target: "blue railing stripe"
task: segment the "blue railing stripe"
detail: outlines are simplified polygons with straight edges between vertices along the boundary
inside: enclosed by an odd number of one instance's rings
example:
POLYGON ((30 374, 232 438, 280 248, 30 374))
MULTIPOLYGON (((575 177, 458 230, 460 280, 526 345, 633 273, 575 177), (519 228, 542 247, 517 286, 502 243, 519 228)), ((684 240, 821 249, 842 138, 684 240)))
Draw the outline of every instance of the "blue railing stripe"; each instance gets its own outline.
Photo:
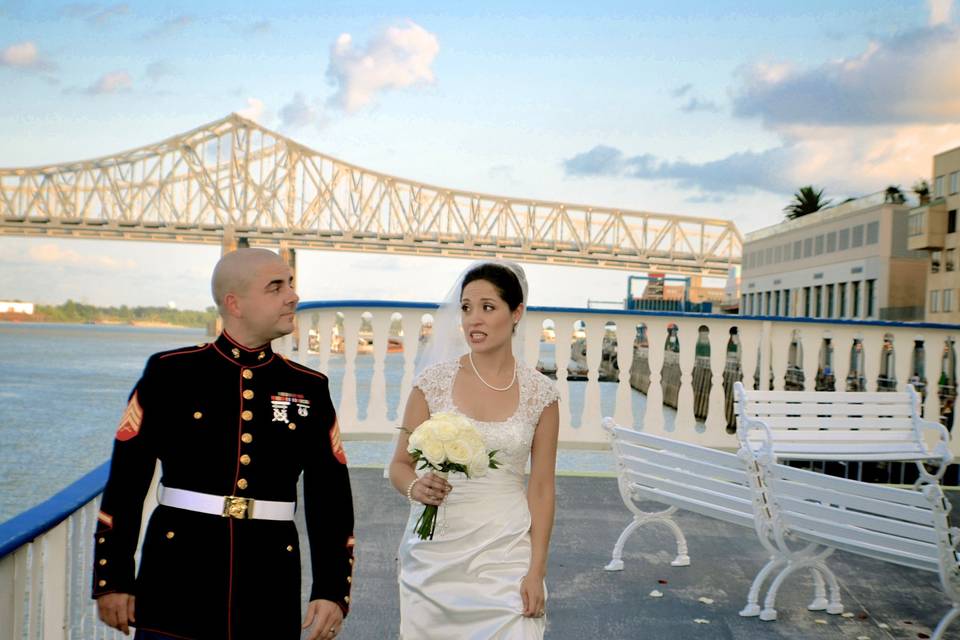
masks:
MULTIPOLYGON (((716 319, 733 322, 746 320, 753 321, 780 321, 797 323, 822 324, 852 326, 874 326, 896 328, 931 329, 960 330, 960 324, 874 320, 834 319, 819 318, 707 313, 613 309, 600 309, 547 306, 530 306, 529 310, 546 313, 557 313, 586 315, 599 314, 641 317, 668 317, 702 319, 716 319)), ((334 308, 412 308, 430 310, 438 308, 438 303, 423 302, 371 300, 330 300, 326 301, 308 301, 299 303, 297 311, 334 308)))
POLYGON ((109 461, 104 463, 46 501, 16 516, 0 525, 0 559, 55 527, 103 491, 108 477, 110 465, 109 461))

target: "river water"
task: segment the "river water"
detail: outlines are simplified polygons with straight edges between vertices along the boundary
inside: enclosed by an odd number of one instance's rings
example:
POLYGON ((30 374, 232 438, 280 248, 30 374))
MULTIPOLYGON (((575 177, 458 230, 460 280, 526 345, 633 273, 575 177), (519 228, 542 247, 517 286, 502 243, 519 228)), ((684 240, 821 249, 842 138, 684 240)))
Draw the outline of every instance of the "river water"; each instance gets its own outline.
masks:
MULTIPOLYGON (((132 327, 124 325, 87 325, 43 323, 0 323, 0 523, 46 499, 109 458, 113 436, 130 392, 151 353, 210 340, 202 329, 132 327)), ((558 470, 608 473, 614 470, 608 452, 561 451, 558 457, 558 470)), ((403 355, 388 353, 385 364, 388 410, 393 421, 402 409, 400 395, 403 355)), ((346 441, 347 452, 351 465, 382 464, 389 454, 389 443, 346 441)), ((357 363, 357 400, 363 416, 372 376, 372 356, 359 355, 357 363)), ((334 403, 339 402, 344 365, 342 356, 331 355, 329 373, 334 403)), ((570 407, 574 422, 578 424, 585 384, 570 382, 570 407)), ((601 383, 601 404, 606 416, 613 414, 616 384, 601 383)), ((642 415, 643 395, 634 392, 634 415, 642 415)))

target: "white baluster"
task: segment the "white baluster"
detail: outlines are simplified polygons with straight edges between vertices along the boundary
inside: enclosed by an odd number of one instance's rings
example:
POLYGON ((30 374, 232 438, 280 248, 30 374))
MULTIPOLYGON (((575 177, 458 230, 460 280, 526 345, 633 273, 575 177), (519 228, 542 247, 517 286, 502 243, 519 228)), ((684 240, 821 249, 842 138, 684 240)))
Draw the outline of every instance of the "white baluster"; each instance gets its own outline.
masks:
POLYGON ((560 442, 577 440, 577 435, 572 427, 572 409, 570 403, 569 383, 567 379, 567 370, 570 360, 570 352, 573 333, 573 317, 566 314, 560 314, 554 317, 555 335, 555 361, 557 369, 556 376, 556 386, 559 396, 560 430, 560 442))
POLYGON ((536 312, 525 312, 520 321, 523 327, 525 344, 521 346, 522 353, 520 354, 525 362, 531 367, 535 367, 539 359, 539 348, 541 339, 543 315, 536 312))
MULTIPOLYGON (((318 369, 325 374, 329 371, 329 365, 332 346, 332 334, 336 321, 336 311, 332 309, 323 309, 318 312, 316 316, 315 325, 317 333, 317 346, 319 361, 318 369)), ((340 429, 344 430, 345 425, 341 424, 340 429)))
POLYGON ((389 332, 392 312, 387 309, 378 309, 373 315, 372 321, 373 333, 373 372, 367 409, 366 432, 371 433, 390 433, 391 429, 388 423, 387 417, 385 368, 385 360, 388 348, 389 332))
POLYGON ((710 444, 706 446, 733 446, 736 442, 726 431, 725 402, 723 379, 726 365, 727 345, 731 336, 729 332, 734 323, 723 320, 710 320, 709 327, 711 386, 709 396, 705 435, 705 442, 710 444))
POLYGON ((42 596, 40 586, 42 563, 42 548, 43 540, 42 536, 28 545, 31 551, 29 564, 30 578, 30 587, 28 599, 28 638, 40 638, 42 627, 42 596))
POLYGON ((343 309, 343 317, 344 372, 340 404, 337 408, 339 424, 346 427, 345 431, 361 432, 365 430, 367 425, 359 421, 357 402, 356 368, 357 348, 361 323, 361 311, 356 309, 343 309))
POLYGON ((760 371, 759 384, 760 390, 768 390, 771 370, 771 355, 776 346, 772 341, 772 322, 767 320, 761 321, 760 344, 759 352, 760 354, 760 371))
POLYGON ((614 418, 619 425, 631 428, 634 426, 634 420, 632 406, 633 389, 630 385, 630 371, 633 361, 633 347, 636 334, 636 323, 628 316, 619 316, 616 324, 617 332, 617 357, 619 372, 614 418))
POLYGON ((832 331, 833 360, 834 366, 835 388, 838 391, 846 391, 846 379, 850 372, 850 368, 851 362, 850 358, 853 341, 856 335, 856 327, 848 325, 838 325, 832 331))
POLYGON ((866 383, 866 391, 877 391, 877 380, 879 375, 880 365, 880 360, 882 353, 884 328, 880 327, 864 326, 861 330, 863 331, 864 363, 864 372, 866 383))
POLYGON ((599 371, 602 358, 602 346, 606 321, 602 316, 594 315, 588 315, 585 320, 587 354, 588 380, 586 386, 580 432, 583 437, 593 440, 602 440, 600 395, 599 371))
POLYGON ((68 589, 66 578, 66 572, 68 537, 68 523, 64 521, 43 535, 42 587, 43 629, 44 640, 61 640, 66 638, 68 589))
POLYGON ((22 594, 22 590, 16 590, 16 551, 0 559, 0 638, 11 639, 20 634, 19 629, 14 626, 15 618, 15 602, 22 594), (18 629, 15 635, 14 629, 18 629))
POLYGON ((646 400, 646 407, 642 430, 655 434, 661 435, 665 433, 664 423, 663 392, 661 384, 662 377, 661 372, 664 360, 664 347, 667 334, 667 321, 661 317, 646 316, 645 320, 648 345, 648 361, 650 369, 650 380, 646 400))
POLYGON ((737 325, 741 351, 740 358, 740 363, 742 375, 742 382, 747 389, 753 389, 754 377, 761 340, 762 321, 752 320, 740 320, 737 325))
POLYGON ((422 326, 422 310, 414 309, 407 309, 402 312, 403 350, 403 375, 400 390, 400 404, 397 424, 401 424, 404 409, 412 387, 417 353, 419 345, 419 338, 422 326))
POLYGON ((822 344, 823 337, 824 325, 805 324, 800 329, 800 336, 803 353, 800 365, 802 368, 804 376, 804 391, 815 391, 820 348, 822 344))
MULTIPOLYGON (((785 379, 789 358, 789 349, 793 336, 793 329, 798 327, 792 323, 783 321, 767 322, 770 326, 769 333, 769 343, 771 348, 764 352, 770 354, 769 365, 773 372, 774 390, 782 391, 785 387, 785 379)), ((761 373, 761 388, 766 389, 769 384, 769 373, 765 376, 761 373)))
POLYGON ((694 404, 693 371, 695 360, 695 349, 699 333, 698 331, 700 322, 686 318, 679 318, 677 321, 680 350, 679 354, 680 382, 677 405, 677 413, 674 437, 685 440, 690 439, 694 433, 695 427, 694 404))
MULTIPOLYGON (((942 368, 941 362, 944 346, 945 334, 928 329, 924 330, 925 374, 927 381, 927 395, 924 414, 925 419, 940 421, 939 380, 942 368)), ((951 439, 955 441, 959 439, 951 439)))

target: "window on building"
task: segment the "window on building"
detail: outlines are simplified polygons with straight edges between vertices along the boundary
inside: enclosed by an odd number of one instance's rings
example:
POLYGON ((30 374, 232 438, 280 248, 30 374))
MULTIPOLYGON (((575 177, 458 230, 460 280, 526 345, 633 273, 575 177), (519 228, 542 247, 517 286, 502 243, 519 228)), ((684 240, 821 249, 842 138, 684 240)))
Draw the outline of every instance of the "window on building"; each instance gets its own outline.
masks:
POLYGON ((824 250, 824 235, 818 235, 815 239, 815 255, 819 255, 823 254, 824 250))
POLYGON ((946 249, 945 254, 944 271, 955 271, 955 264, 956 249, 950 248, 951 249, 946 249))
POLYGON ((748 313, 747 306, 747 294, 742 294, 741 296, 739 313, 741 315, 745 315, 748 313))
POLYGON ((838 234, 838 250, 842 251, 848 249, 849 247, 850 232, 849 228, 845 228, 840 230, 838 234))
POLYGON ((803 287, 803 294, 804 310, 803 317, 810 317, 810 303, 811 291, 810 287, 803 287))
POLYGON ((783 245, 783 255, 784 261, 790 261, 792 254, 792 243, 789 242, 783 245))
POLYGON ((866 315, 869 319, 875 316, 875 297, 876 289, 875 285, 876 281, 874 278, 866 281, 865 299, 866 315))
POLYGON ((814 298, 815 317, 822 317, 822 287, 817 285, 814 289, 814 298))
POLYGON ((866 235, 866 244, 870 245, 878 243, 879 237, 879 221, 875 221, 867 224, 866 235))
POLYGON ((771 315, 771 292, 768 291, 763 294, 765 303, 764 308, 765 306, 765 315, 771 315))
POLYGON ((930 290, 930 313, 939 313, 939 290, 930 290))
POLYGON ((803 252, 803 257, 806 258, 810 257, 812 254, 813 242, 812 238, 807 238, 803 240, 804 245, 803 252))
POLYGON ((908 218, 908 236, 913 236, 922 235, 924 231, 925 212, 920 211, 915 213, 911 213, 908 218))
POLYGON ((954 233, 956 230, 956 225, 957 211, 956 209, 948 211, 948 220, 947 233, 954 233))
POLYGON ((834 318, 835 307, 835 303, 834 294, 835 289, 833 284, 829 284, 831 285, 826 285, 826 296, 827 318, 834 318))
POLYGON ((801 258, 801 241, 798 240, 793 243, 793 259, 797 260, 801 258))
POLYGON ((856 318, 860 317, 860 281, 851 282, 852 291, 851 289, 851 302, 852 304, 851 317, 856 318))
POLYGON ((942 310, 945 314, 952 311, 952 289, 944 289, 942 293, 942 310))
POLYGON ((936 198, 944 196, 944 176, 942 175, 935 178, 934 186, 934 190, 933 197, 936 198))
POLYGON ((836 251, 837 239, 837 234, 834 230, 834 232, 829 232, 826 237, 826 251, 829 253, 836 251))
POLYGON ((838 311, 837 318, 844 318, 846 313, 846 293, 847 288, 846 283, 840 283, 837 285, 838 289, 838 299, 839 297, 838 306, 838 311))
POLYGON ((790 316, 791 311, 790 308, 790 301, 791 289, 786 289, 782 292, 784 293, 783 300, 783 316, 790 316))
POLYGON ((949 184, 949 193, 953 194, 957 193, 960 188, 960 172, 955 172, 950 173, 949 184))
POLYGON ((776 290, 774 297, 774 309, 773 307, 774 315, 781 315, 781 290, 776 290))
POLYGON ((863 236, 864 230, 863 225, 858 225, 853 227, 852 234, 852 243, 851 245, 854 249, 863 245, 863 236))
POLYGON ((765 249, 765 264, 769 265, 773 264, 773 250, 772 246, 765 249))
POLYGON ((942 256, 941 251, 937 250, 931 252, 931 273, 935 273, 939 272, 940 268, 941 260, 942 256))

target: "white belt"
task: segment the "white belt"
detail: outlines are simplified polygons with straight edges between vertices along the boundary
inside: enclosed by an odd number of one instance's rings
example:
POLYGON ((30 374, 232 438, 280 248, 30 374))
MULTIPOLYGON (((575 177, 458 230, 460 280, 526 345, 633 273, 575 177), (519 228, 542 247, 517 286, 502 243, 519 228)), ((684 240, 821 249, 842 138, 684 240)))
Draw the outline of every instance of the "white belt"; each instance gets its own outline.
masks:
POLYGON ((161 505, 203 513, 241 519, 253 519, 283 521, 293 521, 295 512, 295 503, 263 500, 233 496, 220 496, 192 491, 165 487, 161 485, 158 489, 158 501, 161 505))

